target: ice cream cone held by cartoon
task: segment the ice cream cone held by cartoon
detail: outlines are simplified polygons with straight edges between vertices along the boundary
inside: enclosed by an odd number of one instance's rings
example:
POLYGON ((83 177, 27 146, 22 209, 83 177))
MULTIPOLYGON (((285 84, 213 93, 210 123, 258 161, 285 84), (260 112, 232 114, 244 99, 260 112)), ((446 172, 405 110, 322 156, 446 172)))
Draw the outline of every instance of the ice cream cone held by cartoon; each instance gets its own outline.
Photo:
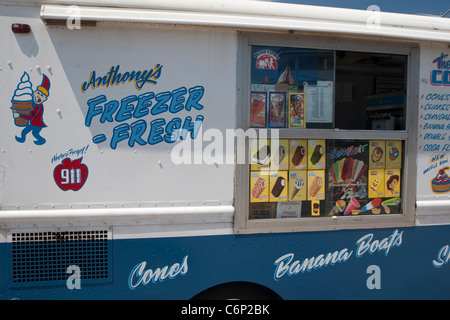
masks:
POLYGON ((24 72, 11 100, 14 122, 16 126, 23 127, 21 135, 15 137, 18 142, 22 143, 26 141, 27 134, 31 132, 35 139, 34 142, 37 145, 42 145, 47 141, 40 134, 41 130, 46 126, 43 120, 44 107, 43 104, 49 96, 50 82, 49 78, 44 73, 41 85, 37 86, 36 90, 32 91, 32 85, 29 79, 29 75, 25 72, 24 72))

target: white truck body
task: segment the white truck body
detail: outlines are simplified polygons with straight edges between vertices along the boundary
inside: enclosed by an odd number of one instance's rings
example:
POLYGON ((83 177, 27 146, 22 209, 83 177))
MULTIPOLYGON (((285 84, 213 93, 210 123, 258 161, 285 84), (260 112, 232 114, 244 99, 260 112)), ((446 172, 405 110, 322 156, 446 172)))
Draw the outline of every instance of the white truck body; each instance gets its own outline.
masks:
MULTIPOLYGON (((144 241, 168 239, 175 242, 183 237, 202 242, 202 236, 223 237, 242 248, 236 256, 228 252, 230 264, 242 257, 247 238, 239 238, 238 233, 262 233, 273 242, 281 241, 276 232, 292 231, 297 242, 308 235, 287 224, 270 230, 263 224, 248 225, 240 196, 249 190, 236 157, 241 146, 235 143, 236 131, 245 127, 243 114, 248 102, 248 57, 245 47, 254 37, 269 42, 280 36, 289 41, 304 41, 310 48, 318 41, 326 41, 329 49, 348 47, 352 50, 363 51, 368 47, 391 52, 409 52, 407 129, 402 133, 407 145, 407 201, 402 218, 378 226, 372 221, 366 226, 354 225, 356 241, 364 233, 361 229, 404 227, 417 238, 438 232, 444 236, 450 222, 450 192, 434 192, 430 184, 441 169, 448 165, 450 148, 450 58, 450 21, 445 18, 253 1, 121 1, 103 0, 94 2, 56 0, 52 1, 18 1, 0 2, 0 35, 3 45, 0 55, 0 83, 2 102, 0 113, 0 238, 4 254, 8 254, 15 234, 54 233, 89 230, 106 230, 108 242, 135 239, 143 241, 139 248, 149 246, 144 241), (50 81, 42 119, 45 124, 38 133, 46 140, 42 145, 30 129, 24 142, 19 142, 23 128, 15 123, 14 97, 31 81, 33 93, 43 84, 44 74, 50 81), (27 24, 32 30, 28 33, 13 33, 13 24, 27 24)), ((252 279, 243 274, 221 279, 212 279, 187 289, 179 298, 188 298, 221 282, 250 281, 271 289, 284 297, 303 298, 292 293, 289 286, 279 289, 276 285, 252 279)), ((0 279, 2 298, 26 297, 42 287, 10 287, 9 273, 0 279)), ((120 296, 121 284, 109 291, 111 295, 101 294, 94 297, 117 298, 167 298, 170 290, 143 294, 129 284, 132 295, 120 296)), ((145 257, 134 256, 132 262, 120 262, 122 250, 114 253, 114 275, 108 275, 108 280, 126 277, 130 265, 145 257)), ((339 224, 342 220, 330 218, 328 227, 309 228, 305 230, 347 229, 339 224)), ((370 132, 347 132, 345 138, 369 138, 370 132)), ((181 261, 181 252, 175 259, 164 257, 154 267, 181 261)), ((408 293, 385 290, 386 297, 402 297, 408 293)), ((327 237, 341 237, 340 231, 328 231, 322 242, 327 243, 327 237)), ((158 243, 157 248, 175 248, 178 244, 158 243)), ((206 255, 213 260, 216 253, 205 250, 206 255)), ((190 253, 183 263, 191 262, 195 255, 190 253)), ((404 252, 411 253, 415 239, 404 252)), ((67 296, 86 298, 84 293, 67 296)), ((267 266, 272 275, 273 260, 267 266)), ((438 250, 432 242, 433 257, 438 250)), ((346 223, 360 223, 349 218, 346 223)), ((64 284, 62 290, 70 291, 64 284)))

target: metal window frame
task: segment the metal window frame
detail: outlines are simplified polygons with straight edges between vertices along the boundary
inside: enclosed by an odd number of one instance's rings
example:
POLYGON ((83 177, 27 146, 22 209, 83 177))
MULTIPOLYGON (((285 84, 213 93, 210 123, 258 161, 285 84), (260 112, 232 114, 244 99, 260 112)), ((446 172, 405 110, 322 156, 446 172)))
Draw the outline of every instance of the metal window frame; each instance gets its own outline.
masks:
MULTIPOLYGON (((316 231, 351 229, 385 228, 396 227, 410 227, 415 225, 415 210, 417 142, 419 78, 419 47, 417 43, 395 42, 380 40, 352 39, 346 38, 314 37, 294 35, 289 36, 247 33, 241 33, 238 40, 238 100, 237 112, 238 118, 237 128, 245 130, 249 129, 249 106, 251 79, 251 45, 285 46, 316 49, 341 50, 382 53, 402 54, 408 57, 407 73, 406 122, 406 130, 396 131, 352 130, 326 129, 299 129, 294 131, 286 129, 279 130, 279 138, 340 139, 392 139, 404 141, 404 151, 402 203, 402 214, 373 216, 353 216, 297 218, 283 219, 249 219, 249 196, 250 192, 249 183, 250 161, 248 151, 246 155, 246 164, 236 164, 235 193, 235 215, 234 232, 239 234, 279 232, 316 231)), ((249 144, 246 140, 246 150, 249 150, 249 144)))

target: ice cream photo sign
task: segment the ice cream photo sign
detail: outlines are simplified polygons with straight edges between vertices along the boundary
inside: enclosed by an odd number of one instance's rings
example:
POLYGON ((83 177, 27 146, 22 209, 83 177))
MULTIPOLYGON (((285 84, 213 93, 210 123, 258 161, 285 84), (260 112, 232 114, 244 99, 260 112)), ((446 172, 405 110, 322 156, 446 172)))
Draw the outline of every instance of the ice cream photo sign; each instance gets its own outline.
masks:
MULTIPOLYGON (((250 219, 300 217, 396 214, 401 213, 402 141, 394 140, 358 140, 332 139, 252 139, 250 143, 250 199, 249 203, 250 219)), ((434 180, 433 188, 444 193, 450 183, 445 173, 446 166, 434 180)))

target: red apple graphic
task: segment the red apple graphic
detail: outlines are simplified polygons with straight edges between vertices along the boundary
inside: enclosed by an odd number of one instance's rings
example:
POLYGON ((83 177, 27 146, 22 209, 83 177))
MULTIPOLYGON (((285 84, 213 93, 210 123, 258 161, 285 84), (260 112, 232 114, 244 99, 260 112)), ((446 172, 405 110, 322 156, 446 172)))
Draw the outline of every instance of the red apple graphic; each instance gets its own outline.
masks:
POLYGON ((88 167, 84 164, 81 163, 83 158, 82 157, 73 161, 69 158, 62 159, 62 163, 55 167, 54 172, 54 179, 56 183, 61 189, 65 191, 69 190, 78 191, 83 186, 87 179, 88 175, 88 167))

